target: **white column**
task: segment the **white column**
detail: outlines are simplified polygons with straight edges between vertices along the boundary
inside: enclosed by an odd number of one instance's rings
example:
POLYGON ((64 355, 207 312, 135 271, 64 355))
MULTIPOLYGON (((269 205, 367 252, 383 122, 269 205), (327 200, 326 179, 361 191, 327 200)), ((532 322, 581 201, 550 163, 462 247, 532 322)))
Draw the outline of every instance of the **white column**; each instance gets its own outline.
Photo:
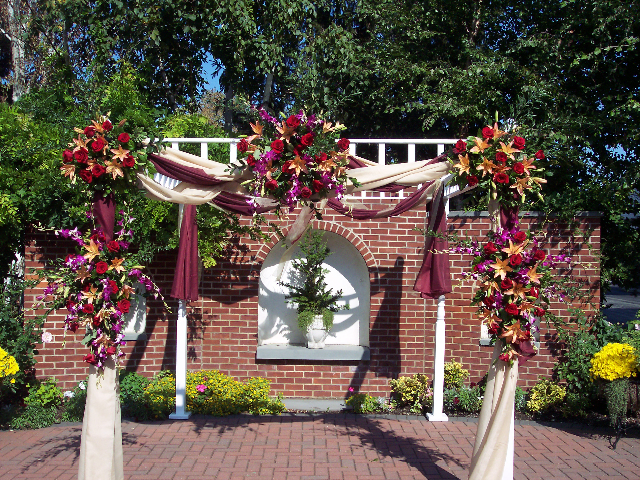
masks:
POLYGON ((170 419, 188 419, 192 413, 185 410, 186 406, 186 384, 187 362, 187 325, 186 304, 186 300, 179 300, 178 314, 176 334, 176 411, 169 416, 170 419))
POLYGON ((445 296, 441 295, 438 299, 437 316, 435 336, 434 376, 433 387, 433 409, 432 413, 427 415, 428 421, 448 421, 448 417, 443 411, 444 368, 445 350, 445 296))

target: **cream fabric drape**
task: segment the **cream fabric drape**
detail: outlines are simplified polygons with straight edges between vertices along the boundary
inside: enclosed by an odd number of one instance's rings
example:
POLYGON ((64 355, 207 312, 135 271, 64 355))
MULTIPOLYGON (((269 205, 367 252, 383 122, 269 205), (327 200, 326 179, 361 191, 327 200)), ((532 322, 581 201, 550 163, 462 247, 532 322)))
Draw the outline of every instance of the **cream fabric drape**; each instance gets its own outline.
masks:
POLYGON ((98 375, 95 365, 90 365, 87 386, 87 399, 84 415, 80 451, 78 480, 124 480, 123 457, 118 371, 113 359, 109 357, 104 368, 104 375, 98 375))
MULTIPOLYGON (((201 186, 182 182, 172 189, 161 186, 150 177, 143 174, 138 174, 138 178, 142 185, 147 191, 147 197, 161 201, 169 201, 175 203, 200 205, 209 202, 223 191, 247 195, 249 192, 241 183, 251 178, 251 174, 246 172, 242 175, 226 172, 229 166, 170 148, 166 148, 157 155, 188 167, 201 169, 213 178, 221 180, 222 184, 214 186, 201 186)), ((405 186, 413 186, 442 178, 450 171, 450 165, 447 161, 430 164, 431 160, 391 165, 380 165, 361 158, 354 157, 370 166, 348 170, 348 176, 355 178, 360 184, 359 188, 348 182, 347 193, 352 193, 369 190, 393 183, 405 186)), ((264 202, 274 202, 268 199, 255 199, 264 202)))

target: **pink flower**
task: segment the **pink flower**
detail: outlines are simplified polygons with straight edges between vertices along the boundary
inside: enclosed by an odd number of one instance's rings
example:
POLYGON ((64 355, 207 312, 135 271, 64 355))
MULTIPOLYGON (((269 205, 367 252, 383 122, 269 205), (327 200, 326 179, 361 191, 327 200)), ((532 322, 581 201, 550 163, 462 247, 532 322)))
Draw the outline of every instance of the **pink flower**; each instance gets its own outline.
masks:
POLYGON ((348 390, 350 393, 354 392, 354 388, 353 387, 349 387, 348 390))
POLYGON ((206 391, 207 386, 203 384, 199 384, 196 388, 198 392, 202 393, 206 391))

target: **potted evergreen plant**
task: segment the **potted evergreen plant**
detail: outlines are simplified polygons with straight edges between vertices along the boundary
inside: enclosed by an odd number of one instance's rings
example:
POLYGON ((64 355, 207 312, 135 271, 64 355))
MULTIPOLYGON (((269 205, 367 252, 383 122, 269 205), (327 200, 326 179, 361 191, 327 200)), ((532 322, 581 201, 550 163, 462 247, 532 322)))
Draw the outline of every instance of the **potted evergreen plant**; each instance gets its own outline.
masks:
POLYGON ((289 289, 289 294, 285 297, 288 303, 296 306, 299 329, 306 334, 308 348, 323 348, 325 339, 333 325, 334 312, 344 309, 349 309, 348 305, 341 306, 337 302, 342 296, 342 289, 334 293, 327 285, 325 276, 329 272, 322 267, 324 260, 330 255, 330 251, 325 242, 321 231, 309 230, 300 242, 300 254, 292 263, 293 269, 290 282, 280 282, 281 285, 289 289))

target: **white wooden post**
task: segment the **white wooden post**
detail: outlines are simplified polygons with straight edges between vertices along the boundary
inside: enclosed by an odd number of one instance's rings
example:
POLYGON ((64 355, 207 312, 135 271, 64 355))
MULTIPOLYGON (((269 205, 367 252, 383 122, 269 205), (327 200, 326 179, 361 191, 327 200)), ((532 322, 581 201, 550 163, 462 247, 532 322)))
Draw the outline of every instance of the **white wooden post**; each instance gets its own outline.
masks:
MULTIPOLYGON (((188 419, 192 413, 186 410, 186 385, 187 363, 187 325, 186 300, 179 300, 177 324, 176 327, 176 389, 175 412, 169 415, 169 419, 188 419)), ((184 208, 184 205, 179 205, 179 223, 178 227, 180 232, 184 208)))
POLYGON ((432 413, 427 415, 428 421, 448 421, 448 417, 443 411, 444 368, 445 350, 445 296, 441 295, 438 299, 437 316, 435 335, 434 377, 433 386, 433 409, 432 413))

